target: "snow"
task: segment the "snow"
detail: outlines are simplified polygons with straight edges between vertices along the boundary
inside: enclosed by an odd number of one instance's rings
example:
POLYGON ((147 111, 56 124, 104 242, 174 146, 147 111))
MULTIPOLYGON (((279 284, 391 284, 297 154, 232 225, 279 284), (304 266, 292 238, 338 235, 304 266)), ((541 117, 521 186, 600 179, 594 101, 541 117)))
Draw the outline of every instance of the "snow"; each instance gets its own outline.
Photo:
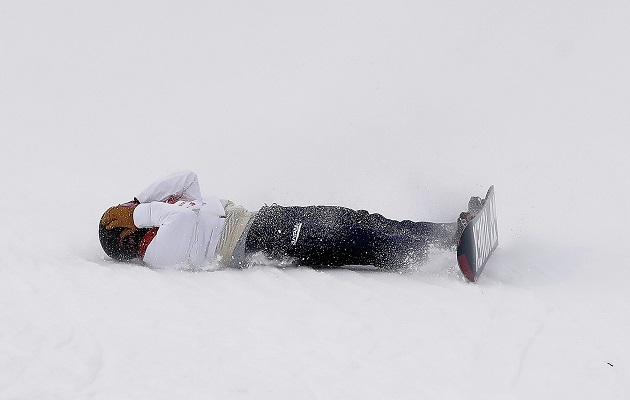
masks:
POLYGON ((630 269, 625 257, 629 163, 625 136, 630 130, 630 3, 625 1, 427 2, 386 1, 92 2, 8 0, 0 4, 0 129, 3 139, 0 233, 0 399, 555 399, 630 399, 630 269), (464 282, 451 253, 436 253, 427 264, 404 273, 257 266, 249 269, 192 273, 160 271, 110 261, 99 248, 96 227, 105 208, 126 201, 154 179, 183 168, 198 172, 203 190, 257 210, 262 204, 336 204, 378 212, 392 218, 440 221, 454 220, 471 195, 483 195, 489 185, 495 184, 500 244, 477 285, 464 282))

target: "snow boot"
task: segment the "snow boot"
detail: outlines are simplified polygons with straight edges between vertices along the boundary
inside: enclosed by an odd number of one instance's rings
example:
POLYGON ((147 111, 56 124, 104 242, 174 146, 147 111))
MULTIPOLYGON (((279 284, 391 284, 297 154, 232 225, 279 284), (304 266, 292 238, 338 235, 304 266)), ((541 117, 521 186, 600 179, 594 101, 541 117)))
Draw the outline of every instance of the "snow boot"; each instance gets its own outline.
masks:
POLYGON ((477 215, 481 210, 482 209, 485 202, 485 199, 483 199, 479 197, 471 197, 468 204, 468 212, 473 214, 473 216, 477 215))

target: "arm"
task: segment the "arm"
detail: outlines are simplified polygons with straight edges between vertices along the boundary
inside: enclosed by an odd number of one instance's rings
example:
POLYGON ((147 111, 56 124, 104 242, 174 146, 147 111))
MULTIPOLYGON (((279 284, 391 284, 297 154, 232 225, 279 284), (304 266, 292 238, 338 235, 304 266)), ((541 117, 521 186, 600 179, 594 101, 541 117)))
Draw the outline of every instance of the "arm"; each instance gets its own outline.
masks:
POLYGON ((189 201, 201 199, 201 193, 197 175, 191 171, 181 171, 168 176, 151 184, 136 197, 142 203, 149 203, 154 201, 181 200, 187 200, 189 201))
POLYGON ((195 212, 187 208, 160 202, 152 202, 138 205, 134 211, 133 216, 134 223, 138 228, 159 227, 157 234, 150 243, 143 258, 145 263, 153 267, 168 267, 188 262, 189 253, 196 229, 197 217, 195 212))

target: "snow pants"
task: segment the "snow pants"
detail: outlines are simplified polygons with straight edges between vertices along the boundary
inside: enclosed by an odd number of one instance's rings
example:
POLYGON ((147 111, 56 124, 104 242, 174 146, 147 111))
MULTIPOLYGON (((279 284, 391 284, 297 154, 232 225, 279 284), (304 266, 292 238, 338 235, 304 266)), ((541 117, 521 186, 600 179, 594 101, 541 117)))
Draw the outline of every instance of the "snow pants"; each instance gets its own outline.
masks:
POLYGON ((256 215, 247 234, 245 245, 246 256, 261 252, 271 260, 290 261, 298 265, 321 266, 329 267, 370 265, 382 269, 392 270, 401 268, 411 263, 421 262, 425 257, 430 244, 445 248, 453 246, 458 223, 438 223, 389 220, 380 214, 334 206, 285 207, 276 205, 264 206, 256 215))

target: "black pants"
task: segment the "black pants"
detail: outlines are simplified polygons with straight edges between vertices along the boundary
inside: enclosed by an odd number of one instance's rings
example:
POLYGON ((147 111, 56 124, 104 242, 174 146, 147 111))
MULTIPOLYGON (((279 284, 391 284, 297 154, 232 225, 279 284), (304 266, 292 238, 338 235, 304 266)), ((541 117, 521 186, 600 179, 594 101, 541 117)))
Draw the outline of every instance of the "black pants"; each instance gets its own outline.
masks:
POLYGON ((422 262, 430 245, 445 247, 453 246, 457 223, 438 223, 389 220, 381 215, 361 210, 357 211, 343 207, 329 206, 288 207, 273 205, 264 207, 255 216, 246 238, 245 253, 249 255, 261 252, 271 259, 282 261, 291 260, 300 265, 320 266, 371 265, 384 269, 398 269, 410 263, 422 262))

